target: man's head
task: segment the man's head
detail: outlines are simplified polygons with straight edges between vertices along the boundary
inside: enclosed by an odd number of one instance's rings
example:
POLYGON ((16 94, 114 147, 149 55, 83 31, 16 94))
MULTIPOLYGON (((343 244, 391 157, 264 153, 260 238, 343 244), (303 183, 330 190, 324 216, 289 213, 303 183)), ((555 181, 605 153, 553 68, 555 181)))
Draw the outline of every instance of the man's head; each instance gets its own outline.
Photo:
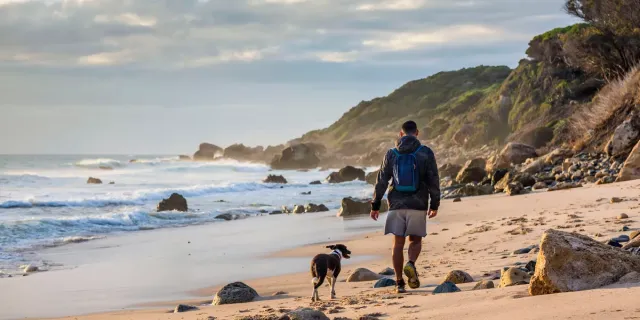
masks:
POLYGON ((418 136, 419 132, 417 128, 417 124, 413 121, 409 120, 411 121, 406 121, 402 126, 401 133, 400 131, 400 136, 418 136))

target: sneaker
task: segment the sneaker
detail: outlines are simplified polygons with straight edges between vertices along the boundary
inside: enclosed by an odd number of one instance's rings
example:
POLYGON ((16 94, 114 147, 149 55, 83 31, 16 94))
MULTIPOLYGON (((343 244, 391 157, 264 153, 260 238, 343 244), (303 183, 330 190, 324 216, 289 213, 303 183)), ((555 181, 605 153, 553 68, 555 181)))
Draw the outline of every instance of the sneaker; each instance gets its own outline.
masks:
POLYGON ((420 282, 418 277, 418 273, 416 269, 414 264, 411 262, 407 262, 403 269, 405 275, 407 276, 408 280, 409 287, 413 289, 416 289, 420 287, 420 282))
POLYGON ((402 294, 407 292, 405 288, 405 284, 404 280, 398 280, 396 286, 396 293, 398 294, 402 294))

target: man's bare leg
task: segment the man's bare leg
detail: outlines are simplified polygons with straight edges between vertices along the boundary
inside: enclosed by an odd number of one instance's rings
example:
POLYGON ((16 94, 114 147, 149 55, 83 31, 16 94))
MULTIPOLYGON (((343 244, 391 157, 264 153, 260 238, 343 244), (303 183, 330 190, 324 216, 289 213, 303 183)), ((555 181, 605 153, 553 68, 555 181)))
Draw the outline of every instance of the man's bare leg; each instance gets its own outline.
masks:
POLYGON ((401 236, 394 236, 393 245, 392 256, 393 266, 397 280, 401 280, 403 272, 404 258, 403 254, 405 242, 405 237, 401 236))
POLYGON ((408 260, 414 263, 416 262, 418 258, 422 248, 422 237, 414 236, 410 236, 409 239, 410 243, 408 247, 408 260))

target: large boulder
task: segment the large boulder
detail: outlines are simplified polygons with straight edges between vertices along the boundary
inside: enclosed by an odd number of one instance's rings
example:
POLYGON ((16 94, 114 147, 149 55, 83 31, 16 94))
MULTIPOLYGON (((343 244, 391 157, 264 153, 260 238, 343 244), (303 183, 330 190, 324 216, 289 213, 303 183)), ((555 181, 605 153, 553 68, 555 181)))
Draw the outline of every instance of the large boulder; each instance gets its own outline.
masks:
POLYGON ((225 158, 243 161, 261 160, 264 149, 262 146, 253 147, 249 147, 242 144, 234 144, 224 149, 223 153, 223 157, 225 158))
POLYGON ((454 180, 462 168, 460 165, 447 163, 447 164, 442 165, 438 170, 440 178, 449 177, 454 180))
POLYGON ((168 199, 164 199, 158 204, 157 209, 158 212, 167 211, 174 211, 172 210, 184 212, 188 211, 187 201, 181 194, 173 193, 168 199))
POLYGON ((213 160, 217 156, 221 156, 223 152, 222 148, 212 144, 208 143, 201 143, 199 146, 199 150, 195 152, 193 156, 193 160, 198 161, 209 161, 213 160))
POLYGON ((610 156, 617 156, 629 151, 629 149, 637 143, 640 136, 640 116, 633 114, 615 129, 613 134, 609 141, 605 147, 605 152, 610 156))
POLYGON ((100 178, 89 177, 87 181, 87 184, 101 184, 103 183, 100 178))
POLYGON ((494 188, 490 185, 482 185, 470 183, 459 187, 446 196, 446 198, 450 198, 469 197, 476 196, 489 195, 494 192, 494 188))
POLYGON ((356 180, 365 181, 365 171, 359 168, 356 168, 352 166, 347 166, 337 171, 339 172, 334 172, 330 174, 327 178, 327 182, 332 183, 340 183, 352 181, 356 180))
POLYGON ((631 272, 640 272, 640 257, 632 255, 624 251, 599 242, 586 236, 575 233, 570 233, 554 230, 548 230, 543 234, 534 275, 530 282, 529 291, 530 295, 537 295, 594 289, 615 283, 621 278, 631 272))
POLYGON ((313 148, 305 144, 297 144, 284 149, 281 153, 282 154, 275 156, 271 162, 271 166, 273 169, 284 170, 311 169, 318 167, 320 160, 316 152, 316 148, 313 148))
POLYGON ((530 145, 535 148, 539 148, 543 147, 553 140, 554 136, 554 129, 547 127, 539 127, 533 129, 526 132, 520 137, 519 141, 528 145, 530 145))
POLYGON ((452 137, 452 141, 458 145, 462 146, 466 144, 470 139, 474 133, 474 129, 473 125, 469 124, 465 124, 457 131, 456 131, 452 137))
POLYGON ((548 165, 557 165, 562 163, 565 159, 573 157, 573 153, 570 149, 558 148, 559 149, 555 149, 549 153, 544 156, 545 162, 548 165))
POLYGON ((374 185, 376 184, 378 175, 380 170, 376 170, 367 174, 365 177, 365 181, 369 184, 374 185))
MULTIPOLYGON (((371 210, 371 205, 369 200, 363 199, 347 198, 343 198, 340 209, 337 215, 339 217, 345 217, 361 215, 368 215, 371 210)), ((381 208, 379 212, 385 212, 389 210, 387 199, 383 199, 381 208)))
POLYGON ((638 179, 640 179, 640 141, 637 143, 624 163, 624 164, 618 175, 617 181, 628 181, 638 179))
POLYGON ((375 281, 381 279, 383 276, 365 268, 358 268, 351 273, 347 279, 347 282, 358 282, 375 281))
POLYGON ((273 175, 269 174, 263 181, 265 183, 269 183, 286 184, 288 183, 286 179, 281 175, 273 175))
POLYGON ((448 273, 442 283, 446 282, 450 282, 456 284, 469 283, 474 281, 474 279, 467 273, 463 271, 459 270, 453 270, 448 273))
POLYGON ((461 183, 480 182, 488 175, 485 169, 486 163, 485 159, 477 158, 479 159, 468 160, 459 172, 456 178, 457 182, 461 183))
POLYGON ((537 158, 538 156, 534 147, 525 144, 517 143, 508 143, 494 159, 487 165, 487 169, 491 172, 495 170, 502 169, 507 169, 511 167, 511 165, 516 165, 524 163, 527 159, 532 158, 537 158))
POLYGON ((241 282, 235 282, 226 285, 216 293, 213 300, 212 305, 216 305, 233 304, 250 302, 259 296, 257 292, 252 288, 245 284, 241 282))

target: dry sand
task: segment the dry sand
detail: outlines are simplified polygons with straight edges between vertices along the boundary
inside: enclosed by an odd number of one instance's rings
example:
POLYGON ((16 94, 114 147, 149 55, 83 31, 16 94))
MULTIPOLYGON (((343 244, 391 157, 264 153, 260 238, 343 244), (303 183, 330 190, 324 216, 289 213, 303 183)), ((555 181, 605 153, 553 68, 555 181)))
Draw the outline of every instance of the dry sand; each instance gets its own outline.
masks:
MULTIPOLYGON (((429 225, 429 235, 424 241, 422 254, 417 264, 423 287, 400 296, 392 293, 393 288, 373 289, 373 282, 349 283, 344 282, 351 271, 358 267, 365 267, 377 272, 389 266, 391 238, 377 232, 349 240, 343 241, 355 255, 376 256, 374 260, 347 266, 343 270, 336 288, 338 300, 329 300, 329 288, 325 286, 320 291, 322 302, 310 303, 311 286, 309 273, 303 273, 246 281, 263 297, 251 303, 220 306, 206 306, 218 288, 204 288, 193 292, 203 298, 184 302, 199 305, 200 310, 177 314, 166 313, 179 302, 161 302, 139 306, 145 309, 71 317, 66 319, 214 319, 233 319, 237 316, 266 315, 279 315, 283 312, 301 307, 322 308, 331 319, 339 317, 355 319, 367 314, 380 313, 382 319, 640 319, 640 307, 636 302, 640 289, 633 284, 621 287, 534 297, 527 296, 527 286, 471 291, 474 283, 459 285, 463 292, 437 295, 430 294, 436 284, 440 284, 447 272, 458 269, 469 272, 475 280, 487 279, 503 267, 535 260, 535 254, 511 255, 512 251, 538 243, 542 232, 551 228, 574 231, 602 240, 629 232, 621 232, 622 226, 637 227, 640 216, 640 181, 622 183, 552 192, 541 191, 518 196, 495 195, 462 199, 459 203, 443 200, 439 215, 429 225), (623 222, 615 218, 624 212, 631 217, 623 222), (621 197, 624 201, 613 204, 609 201, 611 197, 621 197), (285 291, 285 295, 273 296, 277 291, 285 291)), ((315 254, 328 251, 321 245, 312 245, 277 253, 277 257, 301 257, 310 259, 315 254)))

